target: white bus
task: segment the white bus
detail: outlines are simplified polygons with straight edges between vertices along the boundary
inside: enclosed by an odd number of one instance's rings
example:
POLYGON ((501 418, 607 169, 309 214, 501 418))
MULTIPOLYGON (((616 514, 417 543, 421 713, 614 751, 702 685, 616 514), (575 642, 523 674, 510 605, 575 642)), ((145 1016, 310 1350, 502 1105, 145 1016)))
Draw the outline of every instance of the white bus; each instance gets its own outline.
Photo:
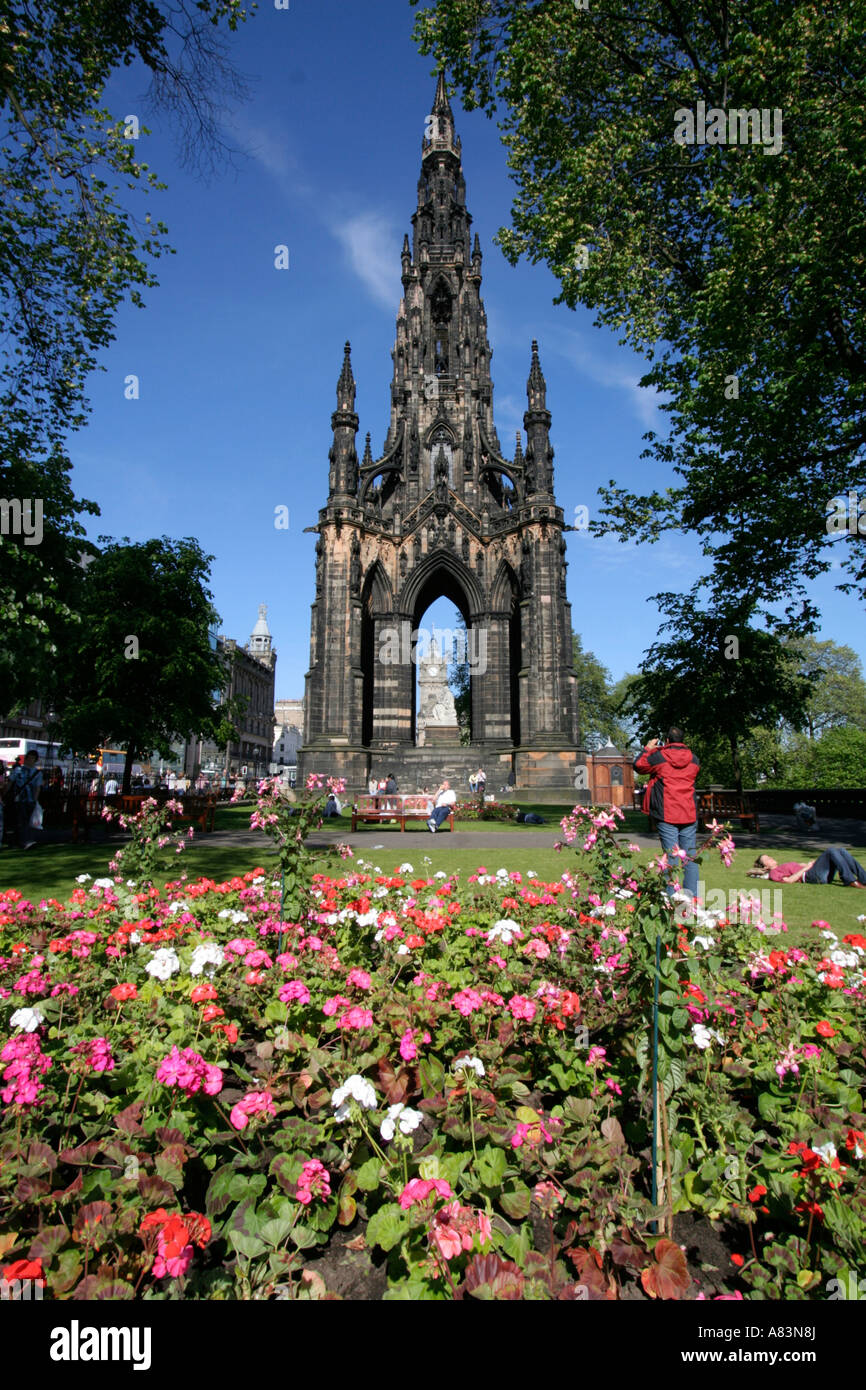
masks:
POLYGON ((72 769, 74 761, 77 768, 83 769, 88 766, 88 760, 81 758, 74 760, 69 752, 56 743, 44 740, 27 738, 0 738, 0 760, 9 765, 14 763, 27 752, 34 751, 38 754, 40 767, 44 770, 59 767, 65 772, 72 769))

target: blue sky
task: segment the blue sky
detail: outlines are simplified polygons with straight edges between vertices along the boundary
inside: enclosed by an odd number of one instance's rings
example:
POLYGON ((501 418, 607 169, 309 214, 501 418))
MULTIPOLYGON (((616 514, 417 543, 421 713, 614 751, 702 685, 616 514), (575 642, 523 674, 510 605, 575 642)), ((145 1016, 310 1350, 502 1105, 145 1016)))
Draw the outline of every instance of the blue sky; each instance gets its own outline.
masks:
MULTIPOLYGON (((140 540, 154 535, 195 536, 213 556, 213 590, 224 633, 245 642, 264 601, 278 654, 277 697, 301 696, 308 659, 315 535, 305 534, 327 497, 330 420, 345 339, 350 339, 360 420, 359 455, 367 429, 378 457, 386 433, 402 239, 415 206, 423 130, 436 83, 410 38, 415 11, 403 0, 356 4, 326 0, 291 0, 288 11, 263 6, 230 41, 234 61, 252 85, 251 99, 226 119, 226 134, 241 154, 206 185, 180 167, 169 125, 143 110, 144 76, 130 68, 111 83, 106 100, 118 118, 136 113, 153 131, 138 141, 137 153, 169 187, 134 204, 167 224, 174 255, 157 262, 160 286, 145 293, 146 308, 121 310, 115 340, 91 382, 92 420, 72 441, 75 490, 102 507, 88 532, 140 540), (274 269, 274 247, 289 246, 289 270, 274 269), (139 378, 139 399, 126 400, 124 382, 131 373, 139 378), (289 530, 273 526, 278 506, 289 507, 289 530)), ((569 520, 581 504, 595 514, 597 487, 611 479, 634 488, 667 483, 640 460, 645 430, 664 425, 650 394, 637 387, 645 365, 586 313, 552 305, 559 286, 544 266, 511 268, 491 239, 508 218, 513 189, 495 125, 453 101, 471 210, 484 253, 482 290, 493 351, 494 409, 502 450, 511 456, 524 409, 531 340, 537 337, 547 382, 558 499, 569 520)), ((616 678, 635 668, 658 631, 658 614, 648 595, 667 589, 686 591, 702 571, 697 542, 671 535, 654 547, 574 534, 568 537, 568 589, 575 629, 616 678)), ((866 658, 866 632, 859 603, 833 590, 833 575, 811 588, 824 614, 822 636, 850 644, 866 658)), ((451 606, 441 605, 436 614, 447 625, 451 606)))

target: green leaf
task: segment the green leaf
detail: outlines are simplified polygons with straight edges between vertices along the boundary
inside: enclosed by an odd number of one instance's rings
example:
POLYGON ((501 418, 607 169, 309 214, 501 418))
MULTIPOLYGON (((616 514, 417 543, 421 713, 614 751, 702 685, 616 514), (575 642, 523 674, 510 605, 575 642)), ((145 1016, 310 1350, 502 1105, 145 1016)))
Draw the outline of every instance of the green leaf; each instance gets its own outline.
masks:
POLYGON ((366 1234, 368 1244, 378 1246, 386 1251, 392 1250, 409 1230, 409 1216, 398 1204, 387 1204, 373 1214, 368 1223, 366 1234))
POLYGON ((477 1168, 478 1177, 485 1186, 497 1189, 501 1187, 507 1165, 507 1158, 503 1149, 487 1145, 479 1152, 477 1168))
POLYGON ((524 1184, 518 1183, 502 1191, 499 1197, 499 1203, 506 1215, 515 1220, 522 1220, 528 1216, 531 1205, 531 1190, 524 1184))
POLYGON ((379 1186, 382 1167, 381 1161, 378 1157, 374 1156, 364 1162, 356 1171, 357 1186, 363 1191, 372 1192, 379 1186))

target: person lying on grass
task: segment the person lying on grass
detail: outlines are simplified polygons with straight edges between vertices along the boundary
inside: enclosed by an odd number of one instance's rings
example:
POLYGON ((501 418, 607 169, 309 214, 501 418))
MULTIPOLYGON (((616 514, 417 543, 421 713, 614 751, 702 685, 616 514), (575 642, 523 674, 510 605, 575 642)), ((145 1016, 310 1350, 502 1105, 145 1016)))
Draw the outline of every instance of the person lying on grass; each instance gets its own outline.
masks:
POLYGON ((832 848, 826 850, 817 858, 806 863, 792 861, 780 864, 769 854, 759 855, 749 876, 768 877, 771 881, 781 883, 794 883, 800 881, 811 884, 826 884, 831 882, 837 872, 843 885, 866 889, 866 870, 845 850, 832 848))

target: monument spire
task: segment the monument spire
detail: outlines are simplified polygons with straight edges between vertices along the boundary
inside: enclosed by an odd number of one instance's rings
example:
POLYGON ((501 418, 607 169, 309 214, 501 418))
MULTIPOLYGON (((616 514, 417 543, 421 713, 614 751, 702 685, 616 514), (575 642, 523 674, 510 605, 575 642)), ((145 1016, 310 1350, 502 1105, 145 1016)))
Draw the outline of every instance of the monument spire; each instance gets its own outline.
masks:
POLYGON ((357 494, 358 480, 358 459, 354 441, 359 427, 359 419, 354 410, 355 398, 355 383, 351 365, 351 349, 348 340, 344 346, 344 357, 337 385, 337 407, 330 418, 334 437, 329 453, 330 471, 329 480, 330 498, 339 498, 348 500, 357 494))

